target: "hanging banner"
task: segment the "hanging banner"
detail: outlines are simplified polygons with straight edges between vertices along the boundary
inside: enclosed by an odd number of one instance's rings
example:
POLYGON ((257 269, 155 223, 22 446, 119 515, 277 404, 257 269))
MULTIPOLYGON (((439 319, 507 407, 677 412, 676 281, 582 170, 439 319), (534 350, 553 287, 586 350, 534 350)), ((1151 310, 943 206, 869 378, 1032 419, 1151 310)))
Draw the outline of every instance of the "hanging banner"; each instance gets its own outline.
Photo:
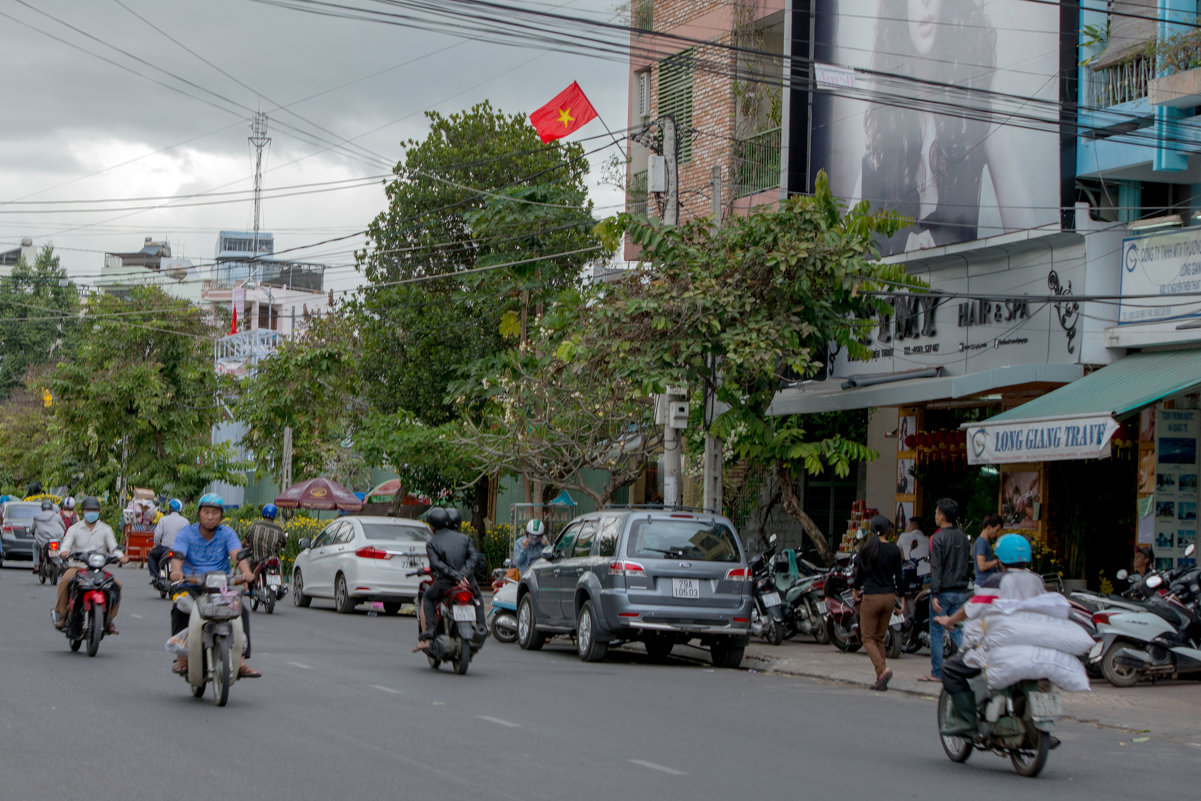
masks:
POLYGON ((1120 425, 1106 414, 1086 417, 1020 421, 998 424, 967 424, 968 464, 1024 463, 1089 458, 1107 458, 1109 454, 1109 441, 1120 425))

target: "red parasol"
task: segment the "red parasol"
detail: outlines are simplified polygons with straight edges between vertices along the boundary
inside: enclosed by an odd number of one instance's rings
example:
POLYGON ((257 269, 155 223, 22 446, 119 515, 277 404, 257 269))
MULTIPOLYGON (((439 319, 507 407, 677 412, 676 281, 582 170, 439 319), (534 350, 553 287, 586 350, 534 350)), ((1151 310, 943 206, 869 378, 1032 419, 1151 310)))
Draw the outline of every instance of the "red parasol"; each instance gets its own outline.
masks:
MULTIPOLYGON (((375 499, 390 500, 402 489, 399 477, 384 482, 370 490, 365 494, 364 498, 367 502, 371 502, 375 499)), ((424 505, 428 506, 432 503, 428 497, 410 494, 406 494, 403 500, 403 505, 424 505)))
POLYGON ((348 489, 329 479, 319 477, 297 483, 283 491, 275 500, 275 505, 286 508, 302 508, 318 510, 336 510, 348 512, 358 512, 363 508, 363 502, 348 489))

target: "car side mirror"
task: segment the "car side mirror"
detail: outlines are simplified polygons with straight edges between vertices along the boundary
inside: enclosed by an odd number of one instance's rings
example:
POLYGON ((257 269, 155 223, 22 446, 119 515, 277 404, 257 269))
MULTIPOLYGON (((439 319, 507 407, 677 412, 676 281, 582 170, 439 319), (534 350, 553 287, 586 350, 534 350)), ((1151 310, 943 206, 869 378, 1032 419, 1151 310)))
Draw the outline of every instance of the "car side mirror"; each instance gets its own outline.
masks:
POLYGON ((305 536, 298 541, 298 546, 303 550, 307 549, 311 547, 311 540, 305 536))
POLYGON ((549 561, 553 561, 556 557, 556 552, 553 546, 547 546, 542 549, 541 556, 545 559, 549 561))

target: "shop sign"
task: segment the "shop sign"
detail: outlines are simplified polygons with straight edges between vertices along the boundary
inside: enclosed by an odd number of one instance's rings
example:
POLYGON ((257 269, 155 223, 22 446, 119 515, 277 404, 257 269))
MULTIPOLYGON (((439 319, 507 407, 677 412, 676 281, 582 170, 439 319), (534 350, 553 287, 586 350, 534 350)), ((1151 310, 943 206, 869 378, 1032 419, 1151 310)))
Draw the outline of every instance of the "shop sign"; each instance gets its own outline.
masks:
POLYGON ((1118 323, 1140 323, 1198 313, 1198 298, 1201 294, 1201 232, 1191 228, 1175 233, 1150 235, 1124 239, 1122 244, 1121 301, 1118 323))
POLYGON ((1120 425, 1108 415, 993 424, 972 424, 967 426, 968 464, 1027 463, 1070 459, 1103 458, 1109 455, 1109 441, 1120 425))

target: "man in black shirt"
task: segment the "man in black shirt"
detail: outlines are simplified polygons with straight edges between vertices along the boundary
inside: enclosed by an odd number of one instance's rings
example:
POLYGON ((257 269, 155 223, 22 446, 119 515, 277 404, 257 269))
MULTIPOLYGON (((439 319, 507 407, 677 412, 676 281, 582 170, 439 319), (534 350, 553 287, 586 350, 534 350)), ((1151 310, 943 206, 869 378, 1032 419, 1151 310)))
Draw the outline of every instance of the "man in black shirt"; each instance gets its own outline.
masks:
POLYGON ((469 536, 457 530, 459 524, 457 510, 453 515, 445 509, 435 507, 427 516, 427 522, 435 532, 427 544, 427 556, 434 580, 424 593, 422 600, 422 630, 415 651, 428 648, 435 635, 436 605, 450 589, 465 581, 474 588, 476 597, 477 637, 486 630, 480 591, 474 575, 480 556, 469 536))
MULTIPOLYGON (((958 527, 958 504, 951 498, 942 498, 936 503, 935 518, 938 529, 930 542, 931 572, 931 607, 930 632, 931 674, 922 680, 940 681, 943 656, 943 626, 935 621, 936 615, 951 617, 964 605, 971 572, 972 557, 970 544, 965 534, 958 527)), ((956 628, 950 633, 957 648, 962 646, 962 629, 956 628)))

